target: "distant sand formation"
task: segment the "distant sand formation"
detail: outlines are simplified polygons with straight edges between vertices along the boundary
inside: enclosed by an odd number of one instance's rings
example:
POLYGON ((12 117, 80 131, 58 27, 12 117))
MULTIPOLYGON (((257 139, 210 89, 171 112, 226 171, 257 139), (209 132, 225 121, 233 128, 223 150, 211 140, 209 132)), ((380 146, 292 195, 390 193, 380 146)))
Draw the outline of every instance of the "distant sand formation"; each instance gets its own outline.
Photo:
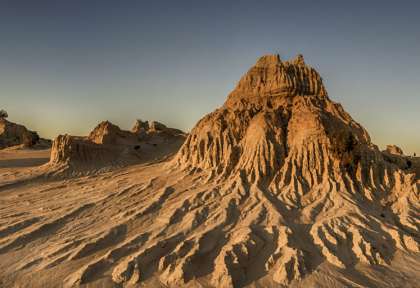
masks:
POLYGON ((44 139, 40 138, 37 132, 32 131, 28 130, 25 126, 14 123, 7 120, 3 117, 0 117, 0 149, 4 149, 4 148, 16 146, 29 147, 33 147, 37 145, 40 146, 49 146, 50 144, 49 140, 44 139))
POLYGON ((137 119, 131 131, 122 130, 117 126, 107 121, 103 121, 94 128, 87 137, 81 137, 66 135, 60 135, 54 140, 51 153, 50 166, 52 166, 66 169, 71 168, 75 170, 96 170, 136 163, 143 161, 156 159, 172 153, 175 153, 185 139, 185 134, 180 130, 166 127, 165 125, 155 121, 149 122, 143 122, 137 119))

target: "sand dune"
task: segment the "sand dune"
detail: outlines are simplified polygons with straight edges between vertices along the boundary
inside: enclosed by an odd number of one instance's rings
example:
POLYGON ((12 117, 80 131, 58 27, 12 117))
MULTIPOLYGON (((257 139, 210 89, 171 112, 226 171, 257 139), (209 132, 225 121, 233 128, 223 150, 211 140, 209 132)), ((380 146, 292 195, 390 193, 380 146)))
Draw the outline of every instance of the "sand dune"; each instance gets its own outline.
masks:
POLYGON ((138 122, 131 131, 123 131, 107 123, 102 123, 87 137, 60 136, 54 141, 51 161, 38 168, 26 167, 0 180, 0 286, 5 287, 343 287, 417 287, 420 279, 420 197, 419 158, 405 156, 396 149, 381 151, 372 143, 366 130, 328 96, 319 74, 305 63, 302 55, 291 61, 282 61, 276 54, 261 58, 242 78, 223 106, 200 120, 179 148, 181 140, 156 143, 162 150, 153 145, 145 145, 143 161, 126 162, 137 157, 134 143, 169 138, 158 132, 160 125, 138 122), (142 140, 134 136, 144 132, 142 140), (114 169, 101 170, 105 165, 114 169))

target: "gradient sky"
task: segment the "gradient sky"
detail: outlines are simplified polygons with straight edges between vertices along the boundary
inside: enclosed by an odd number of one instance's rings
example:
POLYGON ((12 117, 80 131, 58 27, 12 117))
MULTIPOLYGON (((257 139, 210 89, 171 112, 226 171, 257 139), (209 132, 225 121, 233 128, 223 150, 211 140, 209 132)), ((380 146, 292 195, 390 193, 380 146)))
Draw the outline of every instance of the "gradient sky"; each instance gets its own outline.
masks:
POLYGON ((130 128, 136 118, 158 120, 171 126, 189 130, 202 116, 220 106, 241 76, 262 54, 279 53, 284 60, 302 52, 307 62, 317 68, 323 77, 331 98, 343 104, 344 108, 368 130, 374 142, 382 147, 390 143, 399 144, 407 154, 420 151, 420 1, 180 1, 106 1, 74 0, 36 1, 2 0, 0 4, 0 108, 7 109, 11 121, 21 123, 47 137, 52 138, 61 133, 85 135, 100 121, 107 119, 125 129, 130 128))

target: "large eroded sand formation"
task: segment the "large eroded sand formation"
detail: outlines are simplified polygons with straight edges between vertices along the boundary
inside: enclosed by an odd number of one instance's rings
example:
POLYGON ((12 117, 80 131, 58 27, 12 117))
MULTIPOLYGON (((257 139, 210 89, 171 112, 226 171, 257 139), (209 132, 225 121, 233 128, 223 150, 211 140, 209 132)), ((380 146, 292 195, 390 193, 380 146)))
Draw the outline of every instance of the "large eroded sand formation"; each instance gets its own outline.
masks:
POLYGON ((177 149, 170 149, 161 153, 153 149, 171 142, 181 132, 154 124, 138 122, 131 131, 123 131, 108 122, 103 122, 87 137, 60 136, 54 141, 51 162, 34 172, 34 181, 8 183, 0 187, 4 202, 0 207, 0 278, 3 285, 65 286, 72 287, 87 284, 103 287, 135 287, 141 284, 152 287, 238 287, 261 285, 255 287, 403 287, 415 287, 419 279, 420 249, 419 160, 405 155, 394 146, 382 152, 371 142, 368 132, 328 96, 319 74, 305 63, 302 55, 291 61, 282 61, 277 54, 261 57, 242 78, 223 106, 201 119, 188 136, 176 155, 170 159, 163 158, 177 149), (63 166, 77 172, 129 161, 142 153, 148 155, 147 164, 139 164, 98 174, 66 178, 43 178, 45 173, 63 166))

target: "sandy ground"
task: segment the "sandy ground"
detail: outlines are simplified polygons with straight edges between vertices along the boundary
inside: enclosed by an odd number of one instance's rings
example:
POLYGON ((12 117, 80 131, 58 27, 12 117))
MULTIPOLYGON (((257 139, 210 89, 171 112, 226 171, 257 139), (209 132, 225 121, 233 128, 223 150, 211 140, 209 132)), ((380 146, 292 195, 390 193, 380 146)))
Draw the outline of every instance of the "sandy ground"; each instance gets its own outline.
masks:
POLYGON ((0 168, 2 172, 6 171, 6 170, 10 172, 12 169, 21 170, 21 168, 32 167, 36 167, 46 163, 49 161, 50 153, 50 149, 42 149, 38 150, 26 149, 16 149, 11 148, 7 149, 0 150, 0 168))
POLYGON ((3 185, 7 183, 17 181, 15 180, 29 179, 36 176, 41 172, 36 168, 48 162, 50 155, 50 149, 41 149, 37 150, 16 148, 11 147, 6 149, 0 150, 0 183, 3 185))
MULTIPOLYGON (((205 180, 199 175, 187 175, 168 171, 164 162, 160 163, 136 165, 103 174, 68 178, 39 176, 40 170, 33 167, 46 162, 48 151, 9 150, 1 152, 0 209, 0 287, 123 287, 121 279, 133 280, 140 278, 140 283, 130 287, 167 287, 164 283, 176 283, 174 287, 227 287, 214 285, 216 277, 221 277, 226 266, 219 258, 235 237, 222 235, 228 231, 244 231, 235 235, 246 242, 249 226, 245 224, 250 215, 238 213, 229 196, 225 196, 212 184, 205 184, 205 180), (142 275, 135 275, 137 267, 142 275), (131 266, 136 259, 136 270, 131 266), (178 267, 187 267, 184 271, 178 267)), ((293 281, 287 286, 294 287, 418 287, 420 254, 395 250, 388 264, 375 266, 359 264, 351 268, 339 268, 327 261, 308 244, 305 277, 298 281, 293 281)), ((267 244, 253 245, 258 254, 251 257, 253 270, 243 272, 252 275, 253 281, 234 282, 230 287, 282 287, 272 281, 273 275, 263 269, 270 252, 276 247, 271 247, 267 244)), ((255 226, 255 232, 263 240, 267 232, 255 226)), ((302 237, 308 237, 302 230, 302 237)))

